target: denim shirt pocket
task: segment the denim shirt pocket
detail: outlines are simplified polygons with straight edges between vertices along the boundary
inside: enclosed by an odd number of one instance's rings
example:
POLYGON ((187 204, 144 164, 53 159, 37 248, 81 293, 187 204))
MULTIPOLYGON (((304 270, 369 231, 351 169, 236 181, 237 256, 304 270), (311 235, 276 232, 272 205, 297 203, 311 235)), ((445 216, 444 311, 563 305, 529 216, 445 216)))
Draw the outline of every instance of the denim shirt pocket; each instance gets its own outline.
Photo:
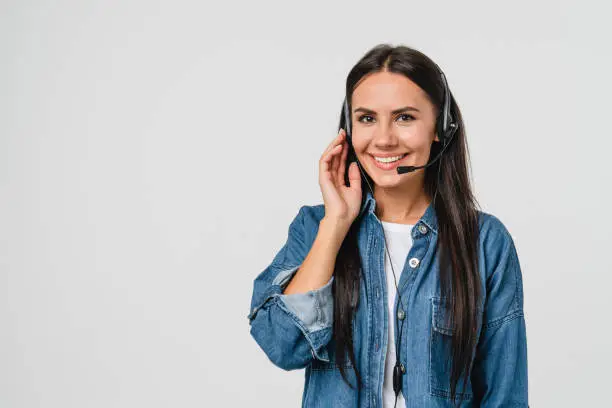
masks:
MULTIPOLYGON (((442 397, 450 399, 451 360, 452 356, 451 349, 452 337, 456 331, 453 323, 450 319, 451 309, 447 299, 442 297, 431 297, 431 314, 432 318, 431 323, 429 355, 429 382, 431 395, 442 397)), ((464 377, 462 376, 457 385, 457 391, 456 395, 457 399, 470 399, 473 395, 471 382, 468 378, 466 389, 462 389, 462 384, 464 377)))

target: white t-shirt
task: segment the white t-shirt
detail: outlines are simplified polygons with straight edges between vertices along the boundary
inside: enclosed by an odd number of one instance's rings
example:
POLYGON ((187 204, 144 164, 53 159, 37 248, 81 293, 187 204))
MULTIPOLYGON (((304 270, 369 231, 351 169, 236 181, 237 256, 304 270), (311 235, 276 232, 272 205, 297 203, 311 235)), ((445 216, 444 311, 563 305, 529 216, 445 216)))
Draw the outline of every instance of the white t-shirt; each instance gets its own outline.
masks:
MULTIPOLYGON (((403 224, 381 221, 384 230, 387 247, 389 254, 387 256, 387 251, 384 252, 385 262, 385 270, 387 283, 389 327, 389 338, 385 363, 385 376, 383 386, 383 399, 385 408, 393 408, 395 405, 395 394, 393 388, 393 371, 396 361, 395 330, 396 318, 394 313, 395 307, 397 290, 396 285, 399 287, 400 277, 408 254, 413 244, 411 232, 415 224, 403 224), (393 261, 393 269, 395 273, 395 279, 389 260, 389 255, 393 261)), ((405 407, 405 401, 401 391, 397 398, 397 407, 405 407)), ((406 304, 406 299, 402 299, 402 303, 406 304)), ((402 327, 400 320, 398 330, 402 327)))

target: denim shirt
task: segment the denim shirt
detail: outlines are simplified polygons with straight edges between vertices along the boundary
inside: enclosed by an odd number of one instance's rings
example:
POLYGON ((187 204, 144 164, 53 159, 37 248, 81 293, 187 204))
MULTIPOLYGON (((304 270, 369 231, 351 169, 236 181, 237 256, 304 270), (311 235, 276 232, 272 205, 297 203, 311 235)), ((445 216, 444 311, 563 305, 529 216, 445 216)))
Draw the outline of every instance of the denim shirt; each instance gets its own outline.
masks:
MULTIPOLYGON (((450 343, 455 329, 444 318, 449 306, 440 291, 439 273, 438 228, 435 210, 431 203, 412 230, 413 244, 407 256, 398 285, 405 310, 395 302, 395 314, 404 320, 403 334, 395 330, 395 339, 388 339, 388 325, 396 319, 388 315, 387 298, 396 294, 387 292, 384 256, 385 252, 382 224, 375 214, 376 199, 366 190, 367 196, 360 211, 365 213, 358 230, 358 247, 362 262, 359 305, 353 327, 354 346, 356 361, 364 386, 360 392, 345 383, 336 364, 332 334, 333 312, 332 277, 323 287, 304 293, 286 295, 282 292, 307 255, 316 237, 320 221, 324 215, 324 205, 302 206, 290 225, 287 240, 271 262, 254 280, 250 311, 248 315, 251 335, 273 364, 285 370, 305 369, 305 380, 301 407, 383 407, 383 385, 387 347, 395 347, 398 336, 402 336, 398 358, 403 367, 402 391, 407 407, 451 407, 450 390, 450 343)), ((480 306, 477 348, 467 386, 462 388, 462 377, 457 386, 457 399, 459 407, 528 407, 528 389, 526 328, 523 309, 523 289, 521 269, 512 237, 500 220, 493 215, 478 210, 479 236, 478 261, 481 283, 484 293, 480 306)), ((356 387, 356 376, 349 359, 344 365, 348 379, 356 387)))

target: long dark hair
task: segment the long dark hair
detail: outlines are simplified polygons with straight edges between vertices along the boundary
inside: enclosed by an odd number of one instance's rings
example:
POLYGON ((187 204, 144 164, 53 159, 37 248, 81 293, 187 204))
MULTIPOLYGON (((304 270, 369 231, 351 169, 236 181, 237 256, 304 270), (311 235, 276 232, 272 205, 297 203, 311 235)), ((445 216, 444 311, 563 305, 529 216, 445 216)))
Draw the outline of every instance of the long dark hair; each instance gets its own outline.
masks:
MULTIPOLYGON (((425 169, 424 184, 425 192, 431 197, 437 194, 433 204, 438 221, 438 249, 440 253, 440 277, 441 296, 448 300, 455 328, 451 346, 452 360, 450 384, 451 388, 451 399, 455 399, 457 383, 464 373, 464 389, 470 373, 477 340, 478 314, 481 293, 477 254, 478 236, 477 209, 478 205, 471 188, 468 170, 468 151, 463 122, 459 108, 451 92, 451 113, 458 126, 454 137, 438 163, 425 169)), ((344 381, 352 388, 344 369, 347 355, 355 371, 359 390, 362 386, 361 375, 357 367, 353 345, 353 321, 358 305, 361 260, 357 244, 357 234, 364 211, 352 224, 341 246, 336 260, 332 288, 334 295, 333 339, 335 343, 336 360, 344 381)), ((376 72, 387 71, 404 75, 424 90, 439 113, 444 99, 444 87, 436 64, 421 52, 410 47, 379 44, 366 53, 349 72, 346 83, 346 95, 350 106, 354 87, 364 76, 376 72)), ((374 187, 373 181, 367 173, 362 179, 363 200, 366 194, 367 182, 374 187)), ((440 142, 433 142, 430 154, 432 158, 440 151, 440 142)), ((354 150, 350 148, 345 177, 348 181, 348 163, 356 158, 354 150)), ((339 128, 345 128, 344 117, 341 112, 339 128)))

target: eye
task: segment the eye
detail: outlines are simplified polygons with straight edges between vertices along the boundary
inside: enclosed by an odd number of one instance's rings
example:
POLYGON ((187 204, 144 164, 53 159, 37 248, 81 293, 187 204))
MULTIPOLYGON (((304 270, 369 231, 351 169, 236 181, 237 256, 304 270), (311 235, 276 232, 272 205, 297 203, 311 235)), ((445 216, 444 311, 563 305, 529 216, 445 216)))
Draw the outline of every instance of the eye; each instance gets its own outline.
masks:
POLYGON ((404 117, 410 118, 410 120, 414 120, 415 119, 412 115, 406 114, 402 114, 398 116, 401 117, 399 118, 404 117))
POLYGON ((368 122, 363 122, 363 120, 361 120, 365 118, 369 118, 373 119, 372 116, 368 115, 363 115, 358 118, 359 123, 360 122, 365 123, 370 123, 368 122))

